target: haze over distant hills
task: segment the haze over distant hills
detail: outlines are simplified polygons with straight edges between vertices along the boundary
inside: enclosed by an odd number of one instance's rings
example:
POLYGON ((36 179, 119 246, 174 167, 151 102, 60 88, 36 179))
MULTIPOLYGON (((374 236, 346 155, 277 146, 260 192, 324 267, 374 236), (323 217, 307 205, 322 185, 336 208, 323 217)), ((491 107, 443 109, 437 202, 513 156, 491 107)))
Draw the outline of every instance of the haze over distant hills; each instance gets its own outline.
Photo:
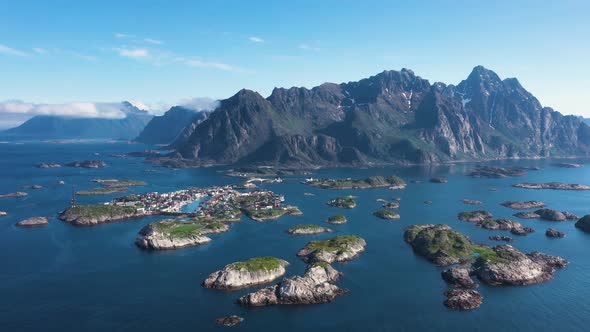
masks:
POLYGON ((84 118, 53 115, 37 115, 17 127, 0 132, 0 136, 5 136, 19 138, 42 139, 67 138, 94 139, 131 139, 136 137, 143 129, 153 116, 128 102, 121 102, 119 110, 124 114, 124 118, 119 119, 99 118, 84 118))
POLYGON ((171 145, 177 149, 176 157, 204 164, 225 164, 244 163, 286 165, 300 167, 342 165, 367 165, 385 163, 433 163, 457 160, 473 160, 588 155, 590 151, 590 127, 579 117, 562 115, 549 107, 545 107, 514 78, 500 79, 496 73, 478 65, 466 79, 456 86, 430 82, 416 75, 411 70, 385 71, 369 78, 342 84, 326 83, 314 88, 275 88, 268 98, 249 90, 242 90, 230 98, 222 101, 219 106, 205 121, 194 125, 194 132, 171 145))

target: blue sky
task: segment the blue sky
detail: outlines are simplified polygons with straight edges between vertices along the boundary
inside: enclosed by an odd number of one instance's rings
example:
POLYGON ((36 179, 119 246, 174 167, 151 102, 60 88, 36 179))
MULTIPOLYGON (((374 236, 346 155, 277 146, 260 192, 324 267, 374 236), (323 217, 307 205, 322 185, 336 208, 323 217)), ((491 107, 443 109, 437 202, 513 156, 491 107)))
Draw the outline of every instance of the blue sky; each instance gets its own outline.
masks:
POLYGON ((242 88, 254 89, 266 97, 274 87, 313 86, 326 82, 339 82, 357 80, 387 69, 409 68, 428 80, 455 84, 466 77, 473 67, 480 64, 494 70, 502 77, 515 77, 545 104, 567 114, 590 115, 586 94, 590 79, 590 22, 587 17, 590 12, 590 1, 332 1, 328 0, 272 1, 138 1, 41 1, 2 1, 0 13, 0 101, 17 100, 33 103, 106 102, 133 100, 157 109, 198 97, 227 98, 242 88))

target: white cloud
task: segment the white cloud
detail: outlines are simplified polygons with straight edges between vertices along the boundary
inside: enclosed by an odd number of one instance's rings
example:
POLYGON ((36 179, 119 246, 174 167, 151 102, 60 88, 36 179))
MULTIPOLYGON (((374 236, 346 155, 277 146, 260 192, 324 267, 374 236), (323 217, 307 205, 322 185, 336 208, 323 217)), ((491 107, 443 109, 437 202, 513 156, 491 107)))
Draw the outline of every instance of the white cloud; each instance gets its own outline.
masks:
POLYGON ((195 98, 185 99, 180 101, 178 104, 180 106, 191 109, 197 111, 210 110, 214 110, 218 105, 220 101, 205 97, 197 97, 195 98))
POLYGON ((34 49, 33 47, 33 51, 38 54, 46 54, 48 51, 46 49, 42 48, 35 47, 34 49))
POLYGON ((155 39, 148 38, 144 38, 144 41, 151 44, 159 45, 163 44, 163 41, 155 39))
POLYGON ((253 36, 252 36, 248 38, 251 42, 258 43, 264 43, 265 41, 265 40, 259 37, 253 36))
POLYGON ((192 67, 206 68, 210 68, 217 69, 227 71, 234 71, 238 70, 238 69, 230 65, 224 63, 218 62, 211 62, 202 60, 198 58, 192 58, 186 59, 181 57, 177 59, 186 65, 192 67))
POLYGON ((25 57, 29 55, 28 53, 24 52, 14 49, 2 44, 0 44, 0 54, 3 54, 16 56, 25 57))
POLYGON ((146 49, 136 48, 138 49, 128 49, 122 48, 117 49, 119 55, 126 57, 135 58, 144 58, 149 56, 149 51, 146 49))
POLYGON ((6 101, 0 103, 0 113, 3 117, 6 115, 26 115, 30 116, 41 115, 53 115, 73 117, 84 118, 123 118, 126 116, 122 109, 122 103, 103 103, 81 102, 75 102, 60 104, 39 104, 20 101, 6 101))
POLYGON ((122 33, 116 33, 113 35, 117 38, 129 38, 134 37, 133 35, 122 33))

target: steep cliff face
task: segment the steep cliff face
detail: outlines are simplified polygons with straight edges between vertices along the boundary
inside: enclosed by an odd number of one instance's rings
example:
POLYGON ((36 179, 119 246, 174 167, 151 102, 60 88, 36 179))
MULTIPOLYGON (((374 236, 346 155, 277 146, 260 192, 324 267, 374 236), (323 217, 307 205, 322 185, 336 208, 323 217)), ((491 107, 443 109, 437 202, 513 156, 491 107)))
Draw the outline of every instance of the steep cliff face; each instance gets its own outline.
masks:
POLYGON ((184 129, 188 126, 195 124, 195 126, 206 119, 208 113, 203 111, 198 112, 181 106, 174 106, 163 115, 152 118, 135 140, 139 142, 149 144, 169 144, 176 140, 184 129))
POLYGON ((456 86, 439 83, 432 84, 416 75, 410 70, 386 71, 361 81, 338 84, 326 83, 311 89, 301 88, 275 89, 267 99, 254 92, 245 90, 222 102, 206 121, 193 127, 190 137, 172 144, 184 158, 201 160, 213 163, 250 163, 304 166, 352 165, 382 163, 429 163, 453 160, 478 160, 485 159, 585 155, 590 152, 590 129, 580 117, 566 116, 545 107, 514 78, 502 80, 492 71, 480 66, 474 68, 469 77, 456 86))

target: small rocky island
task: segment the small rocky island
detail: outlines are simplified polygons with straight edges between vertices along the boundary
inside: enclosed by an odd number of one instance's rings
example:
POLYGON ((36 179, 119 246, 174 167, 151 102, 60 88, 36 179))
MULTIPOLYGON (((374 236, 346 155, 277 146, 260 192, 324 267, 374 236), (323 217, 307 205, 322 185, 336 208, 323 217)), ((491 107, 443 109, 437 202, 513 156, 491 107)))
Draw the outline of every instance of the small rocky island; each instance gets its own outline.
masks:
POLYGON ((27 193, 23 192, 13 192, 15 193, 1 194, 0 193, 0 198, 20 197, 24 197, 28 195, 27 193))
POLYGON ((347 217, 342 214, 338 214, 328 217, 327 221, 325 222, 332 224, 337 224, 335 225, 343 224, 347 223, 347 217))
POLYGON ((590 233, 590 215, 586 215, 581 218, 575 223, 575 227, 585 232, 590 233))
POLYGON ((286 273, 285 267, 289 265, 287 261, 272 257, 256 257, 242 262, 238 262, 226 265, 223 269, 212 273, 203 281, 202 286, 206 288, 211 288, 223 290, 235 290, 270 282, 280 277, 286 273))
POLYGON ((287 232, 292 235, 310 235, 328 232, 333 232, 331 229, 313 224, 302 224, 291 227, 287 232))
POLYGON ((489 239, 493 241, 494 241, 513 242, 513 238, 509 236, 493 235, 494 236, 489 236, 489 239))
POLYGON ((563 238, 567 235, 563 232, 561 232, 556 230, 552 228, 548 228, 545 233, 546 236, 550 238, 563 238))
POLYGON ((356 207, 356 202, 355 202, 353 197, 351 196, 342 196, 332 199, 327 202, 327 205, 334 207, 347 209, 351 209, 356 207))
POLYGON ((244 321, 244 318, 236 315, 230 315, 232 316, 227 316, 218 318, 215 320, 216 324, 222 326, 231 327, 236 325, 239 324, 244 321))
POLYGON ((572 163, 562 162, 560 163, 554 163, 551 165, 555 167, 566 168, 581 168, 583 165, 575 163, 572 163))
POLYGON ((502 206, 507 207, 513 209, 521 210, 530 209, 537 209, 542 208, 546 206, 544 202, 531 200, 532 201, 506 201, 501 203, 502 206))
POLYGON ((304 275, 285 278, 277 284, 242 296, 236 301, 241 305, 251 307, 267 306, 281 304, 314 304, 332 302, 337 296, 347 293, 345 291, 332 283, 340 279, 341 273, 334 269, 330 264, 323 262, 309 264, 304 275))
POLYGON ((474 243, 466 236, 453 230, 447 225, 424 224, 426 225, 414 225, 406 229, 404 236, 405 241, 410 244, 417 254, 440 266, 447 266, 457 264, 463 264, 465 271, 453 271, 443 272, 443 277, 454 289, 444 294, 447 298, 446 305, 453 309, 470 310, 481 304, 480 293, 466 292, 467 289, 474 288, 473 281, 470 276, 473 275, 483 282, 489 285, 528 285, 542 282, 551 279, 556 269, 562 268, 569 263, 565 259, 536 252, 525 254, 510 245, 505 244, 491 247, 474 243))
POLYGON ((342 274, 329 265, 333 262, 340 262, 350 260, 356 257, 363 251, 366 244, 363 238, 352 235, 344 235, 321 241, 311 241, 296 254, 308 264, 305 275, 285 278, 277 284, 240 297, 237 302, 242 305, 254 307, 281 304, 310 304, 331 302, 334 298, 347 292, 333 284, 342 274))
POLYGON ((77 161, 68 163, 65 165, 69 167, 82 168, 102 168, 108 165, 104 161, 98 160, 85 160, 83 161, 77 161))
POLYGON ((432 183, 447 183, 448 181, 448 179, 444 177, 434 177, 429 180, 432 183))
POLYGON ((487 219, 491 219, 493 216, 490 212, 483 210, 478 210, 476 211, 472 211, 460 212, 458 215, 458 219, 463 221, 472 222, 481 222, 487 219))
POLYGON ((167 219, 148 224, 140 230, 139 235, 134 243, 141 248, 152 250, 172 250, 187 247, 196 246, 210 242, 212 239, 206 236, 208 234, 215 234, 225 232, 229 230, 229 226, 224 223, 213 221, 194 219, 185 220, 171 219, 167 219))
POLYGON ((590 186, 579 184, 570 184, 558 182, 550 182, 546 183, 521 183, 513 184, 512 186, 517 188, 532 189, 537 189, 537 190, 541 189, 562 190, 570 190, 577 191, 586 190, 590 190, 590 186))
POLYGON ((528 234, 534 232, 534 229, 527 227, 523 227, 520 223, 510 219, 504 218, 498 219, 488 219, 476 223, 476 226, 489 230, 504 230, 509 231, 515 235, 523 236, 528 234))
POLYGON ((325 240, 318 240, 309 242, 305 247, 300 250, 297 254, 304 261, 308 263, 319 262, 324 262, 329 263, 346 261, 355 258, 360 252, 364 251, 366 244, 365 240, 355 235, 341 235, 325 240))
POLYGON ((8 215, 8 213, 4 211, 0 211, 0 217, 4 217, 8 215))
POLYGON ((48 225, 48 219, 45 217, 32 217, 18 222, 17 224, 16 222, 16 226, 23 227, 33 227, 44 226, 48 225))
POLYGON ((478 200, 466 199, 462 199, 462 202, 467 205, 479 205, 483 204, 482 202, 478 200))
POLYGON ((517 217, 524 219, 540 219, 550 221, 557 221, 559 222, 567 220, 577 220, 579 217, 569 212, 565 211, 561 212, 553 209, 543 208, 544 209, 539 209, 533 212, 521 212, 514 214, 517 217))
POLYGON ((94 205, 80 205, 68 208, 59 214, 59 219, 70 224, 78 226, 90 226, 108 222, 116 221, 140 217, 147 215, 143 213, 138 212, 136 208, 131 206, 125 206, 101 204, 94 205))
POLYGON ((350 178, 342 179, 308 179, 303 182, 306 184, 323 189, 363 189, 372 188, 387 187, 390 189, 402 189, 406 187, 406 183, 400 178, 396 176, 373 176, 365 179, 354 179, 350 178))
POLYGON ((60 168, 61 166, 60 164, 56 163, 40 163, 36 165, 34 165, 38 168, 44 169, 53 168, 60 168))
POLYGON ((511 166, 505 167, 493 166, 479 165, 467 175, 478 178, 499 178, 516 177, 526 175, 526 171, 533 170, 539 170, 539 167, 533 167, 511 166))
POLYGON ((396 212, 388 210, 379 210, 374 212, 373 211, 373 215, 379 218, 384 219, 390 220, 399 219, 400 217, 400 215, 396 212))

